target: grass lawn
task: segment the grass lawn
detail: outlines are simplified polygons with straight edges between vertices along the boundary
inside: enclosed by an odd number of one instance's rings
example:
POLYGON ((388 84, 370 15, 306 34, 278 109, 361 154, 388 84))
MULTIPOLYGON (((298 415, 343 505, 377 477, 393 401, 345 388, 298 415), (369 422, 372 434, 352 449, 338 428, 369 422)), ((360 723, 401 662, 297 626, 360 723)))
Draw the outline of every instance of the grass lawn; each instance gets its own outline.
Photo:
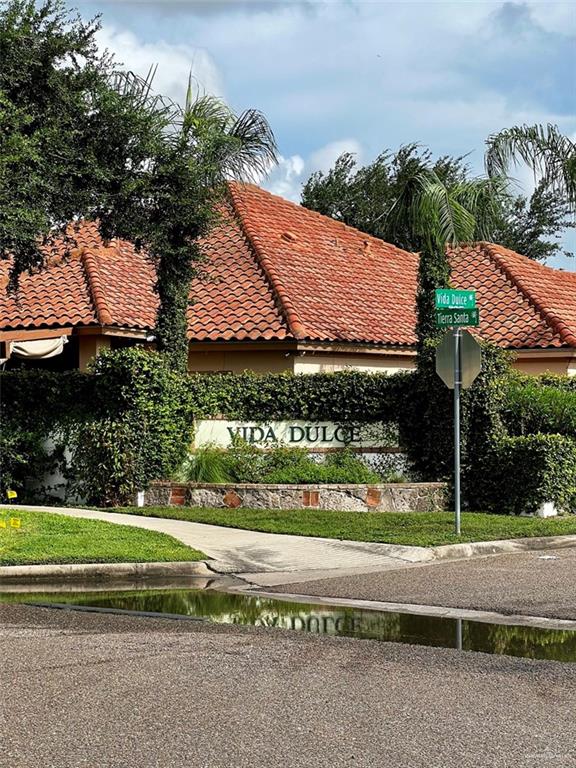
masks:
POLYGON ((141 508, 124 508, 116 510, 125 513, 168 518, 269 532, 373 542, 420 546, 433 546, 453 543, 568 534, 576 534, 576 516, 557 519, 514 517, 481 513, 462 513, 462 534, 459 538, 453 533, 454 519, 453 513, 369 513, 309 509, 305 510, 286 510, 218 509, 145 507, 141 508))
POLYGON ((15 508, 14 511, 0 510, 0 519, 7 522, 7 528, 0 527, 0 565, 57 564, 84 563, 192 561, 204 559, 204 554, 186 546, 172 537, 165 534, 94 520, 87 520, 40 512, 30 512, 15 508), (21 528, 15 528, 10 526, 10 518, 21 519, 21 528))

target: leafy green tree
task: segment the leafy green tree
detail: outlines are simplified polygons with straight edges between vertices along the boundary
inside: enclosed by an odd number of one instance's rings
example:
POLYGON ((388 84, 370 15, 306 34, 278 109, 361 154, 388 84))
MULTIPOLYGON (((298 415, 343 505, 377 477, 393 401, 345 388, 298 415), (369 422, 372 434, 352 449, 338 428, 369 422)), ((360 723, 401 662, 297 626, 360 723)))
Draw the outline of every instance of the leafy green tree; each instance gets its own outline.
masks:
POLYGON ((68 232, 68 245, 74 244, 69 223, 84 218, 97 218, 107 210, 109 201, 119 189, 138 185, 146 160, 156 152, 163 125, 163 116, 139 102, 131 93, 123 93, 113 87, 113 67, 109 58, 98 53, 94 36, 98 28, 97 21, 86 22, 68 13, 59 0, 48 0, 37 7, 32 0, 13 0, 0 7, 0 258, 13 257, 13 283, 23 270, 43 264, 42 246, 51 246, 60 235, 68 232))
MULTIPOLYGON (((437 181, 460 201, 468 195, 462 193, 465 187, 479 191, 483 199, 474 203, 475 224, 470 240, 488 239, 537 260, 544 260, 562 251, 558 238, 566 228, 573 226, 569 205, 559 190, 542 181, 530 198, 503 193, 503 176, 493 173, 492 193, 486 194, 491 185, 485 180, 472 179, 464 157, 444 157, 434 160, 431 151, 416 144, 402 146, 395 154, 387 151, 366 166, 358 168, 353 154, 343 154, 326 174, 319 172, 312 175, 303 188, 302 199, 303 205, 409 250, 418 251, 422 248, 421 238, 415 230, 407 199, 412 200, 420 185, 417 178, 437 181)), ((470 232, 469 221, 465 227, 470 232)))
POLYGON ((541 179, 530 198, 521 195, 510 199, 506 205, 499 220, 492 231, 490 239, 535 261, 545 262, 555 256, 561 254, 572 257, 573 253, 564 249, 562 243, 558 239, 564 231, 576 227, 568 202, 561 192, 551 188, 541 179))
POLYGON ((406 200, 420 187, 418 180, 425 174, 432 174, 448 188, 467 179, 464 158, 443 157, 434 162, 431 151, 415 143, 402 146, 396 153, 385 151, 368 165, 358 168, 354 155, 346 152, 338 158, 333 168, 326 173, 315 172, 303 187, 302 204, 306 207, 336 219, 408 250, 418 250, 421 244, 419 239, 412 229, 412 221, 398 217, 395 208, 401 202, 403 211, 407 212, 406 200))
MULTIPOLYGON (((446 244, 487 238, 500 223, 502 211, 509 202, 506 179, 499 178, 470 178, 464 158, 445 157, 433 162, 430 151, 415 145, 408 145, 395 154, 385 153, 369 166, 356 171, 354 157, 343 155, 327 175, 315 174, 304 188, 303 203, 402 247, 420 253, 417 301, 417 370, 410 392, 410 402, 403 423, 405 441, 408 446, 413 469, 424 479, 449 479, 451 475, 451 436, 446 427, 453 417, 450 393, 435 373, 434 351, 441 333, 435 326, 434 288, 449 286, 450 269, 446 253, 446 244)), ((499 426, 490 404, 494 401, 492 381, 505 367, 490 350, 485 350, 485 371, 472 391, 464 396, 463 464, 465 475, 479 463, 476 455, 467 452, 468 440, 477 445, 485 446, 499 426)))
POLYGON ((74 245, 74 227, 69 224, 84 219, 98 220, 103 238, 126 237, 145 249, 157 269, 157 290, 160 302, 156 329, 158 344, 174 368, 187 369, 186 313, 190 283, 200 258, 197 242, 213 225, 215 204, 223 197, 226 178, 244 178, 264 172, 277 156, 274 138, 265 117, 253 109, 236 116, 221 100, 208 96, 193 96, 190 84, 184 109, 153 93, 152 74, 143 79, 118 70, 113 58, 98 51, 95 35, 99 27, 98 19, 87 22, 67 11, 62 0, 45 0, 39 7, 31 0, 11 0, 0 6, 0 259, 13 258, 12 288, 22 271, 43 265, 44 251, 63 237, 70 251, 74 245))

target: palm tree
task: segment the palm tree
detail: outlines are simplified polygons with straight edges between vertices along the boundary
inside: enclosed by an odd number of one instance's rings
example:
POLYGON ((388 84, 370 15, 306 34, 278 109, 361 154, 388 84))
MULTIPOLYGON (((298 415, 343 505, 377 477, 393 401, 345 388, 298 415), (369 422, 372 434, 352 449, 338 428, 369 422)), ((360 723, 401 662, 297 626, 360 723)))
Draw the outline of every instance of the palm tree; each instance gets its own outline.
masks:
POLYGON ((446 246, 481 239, 490 239, 496 224, 500 219, 503 204, 508 195, 503 177, 464 179, 446 184, 433 168, 419 169, 416 174, 408 178, 402 191, 389 213, 392 233, 397 226, 399 231, 410 229, 419 245, 420 255, 417 305, 418 311, 417 335, 419 353, 423 352, 428 340, 438 335, 434 320, 434 288, 449 287, 450 268, 446 252, 446 246))
POLYGON ((511 165, 523 162, 531 168, 536 176, 541 178, 545 185, 565 196, 572 210, 576 212, 576 143, 561 133, 556 125, 549 124, 545 127, 539 124, 531 126, 515 126, 492 135, 488 138, 485 162, 489 177, 506 175, 511 165))
POLYGON ((103 217, 110 221, 110 231, 130 238, 146 249, 156 268, 159 305, 156 326, 157 348, 166 354, 170 365, 176 370, 187 371, 187 314, 190 284, 202 259, 198 241, 206 235, 217 219, 218 204, 226 193, 226 182, 231 179, 256 181, 267 173, 277 158, 277 148, 273 133, 265 117, 257 110, 249 109, 238 115, 219 98, 195 91, 190 77, 184 107, 153 94, 151 85, 154 74, 152 70, 145 79, 126 73, 117 77, 116 88, 137 102, 145 104, 162 126, 154 151, 143 166, 136 182, 124 195, 118 194, 103 217))

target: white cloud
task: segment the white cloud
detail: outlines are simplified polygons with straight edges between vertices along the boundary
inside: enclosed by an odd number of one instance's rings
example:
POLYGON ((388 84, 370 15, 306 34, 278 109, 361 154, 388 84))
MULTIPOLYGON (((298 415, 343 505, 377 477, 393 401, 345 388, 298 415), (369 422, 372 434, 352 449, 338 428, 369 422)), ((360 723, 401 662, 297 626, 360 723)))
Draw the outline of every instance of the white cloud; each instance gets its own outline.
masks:
POLYGON ((326 173, 334 164, 337 159, 344 153, 350 153, 355 155, 360 163, 362 152, 362 148, 359 142, 352 138, 349 138, 341 140, 333 141, 316 151, 312 153, 309 163, 311 171, 319 170, 326 173))
POLYGON ((182 104, 186 94, 188 79, 190 72, 201 91, 223 97, 223 87, 218 70, 211 56, 206 50, 182 44, 170 44, 162 40, 152 43, 141 42, 132 32, 104 25, 97 35, 98 43, 101 49, 108 49, 122 65, 126 69, 143 76, 147 75, 151 67, 158 65, 154 83, 154 90, 182 104))
POLYGON ((272 193, 293 201, 294 202, 300 202, 301 185, 304 180, 303 175, 306 165, 304 159, 299 155, 293 155, 287 158, 280 156, 277 166, 273 169, 263 185, 267 189, 272 193))
POLYGON ((535 19, 542 28, 549 32, 561 35, 574 35, 576 32, 576 5, 572 2, 536 2, 529 4, 535 19))
POLYGON ((302 187, 312 173, 319 170, 325 172, 333 166, 337 158, 346 151, 356 154, 360 158, 362 154, 362 147, 356 139, 349 138, 331 142, 312 152, 307 159, 297 154, 287 157, 280 157, 278 164, 272 171, 264 183, 263 186, 271 192, 294 202, 300 202, 302 187))

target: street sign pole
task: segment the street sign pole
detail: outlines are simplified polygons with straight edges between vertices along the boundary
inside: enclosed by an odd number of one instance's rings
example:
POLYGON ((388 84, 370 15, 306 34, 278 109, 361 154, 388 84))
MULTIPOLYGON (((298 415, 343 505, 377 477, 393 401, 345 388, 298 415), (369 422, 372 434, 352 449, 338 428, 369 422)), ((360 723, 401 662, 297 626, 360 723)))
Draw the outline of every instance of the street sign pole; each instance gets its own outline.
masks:
POLYGON ((455 513, 455 532, 458 537, 461 533, 461 448, 460 405, 461 389, 469 388, 481 370, 481 348, 474 338, 465 329, 463 333, 461 327, 479 326, 479 312, 476 305, 476 291, 444 288, 435 290, 436 328, 452 328, 445 335, 436 348, 436 358, 435 362, 436 372, 448 387, 454 389, 453 408, 454 450, 454 491, 455 513))
POLYGON ((461 372, 461 333, 460 328, 453 328, 454 348, 454 484, 455 506, 455 532, 459 537, 461 528, 460 487, 460 394, 462 381, 461 372))

